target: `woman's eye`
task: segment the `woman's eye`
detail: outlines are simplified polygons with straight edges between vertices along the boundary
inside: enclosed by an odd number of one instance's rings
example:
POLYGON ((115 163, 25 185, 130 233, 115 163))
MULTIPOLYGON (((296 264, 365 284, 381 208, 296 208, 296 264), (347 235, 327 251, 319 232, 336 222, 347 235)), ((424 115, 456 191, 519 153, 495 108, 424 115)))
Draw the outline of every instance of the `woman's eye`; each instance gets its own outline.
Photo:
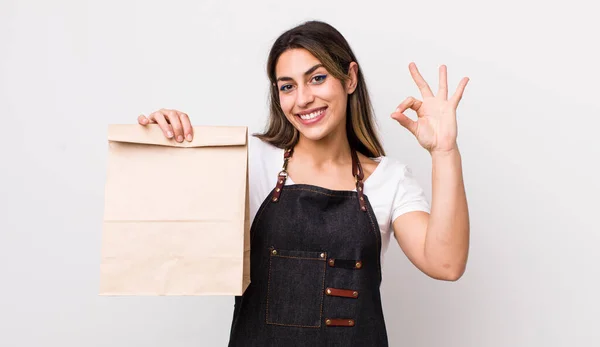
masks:
POLYGON ((280 91, 284 91, 284 92, 289 90, 289 88, 287 88, 292 86, 290 85, 284 85, 280 87, 280 91))
POLYGON ((315 81, 315 82, 319 83, 323 82, 326 78, 328 76, 324 75, 318 75, 313 77, 313 78, 315 81))

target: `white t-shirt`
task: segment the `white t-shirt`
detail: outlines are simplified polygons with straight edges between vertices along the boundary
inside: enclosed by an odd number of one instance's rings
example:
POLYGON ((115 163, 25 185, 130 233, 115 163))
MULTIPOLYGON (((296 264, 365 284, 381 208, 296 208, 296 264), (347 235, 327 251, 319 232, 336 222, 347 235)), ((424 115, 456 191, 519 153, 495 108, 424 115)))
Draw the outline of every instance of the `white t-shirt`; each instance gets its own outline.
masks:
MULTIPOLYGON (((390 157, 384 156, 383 157, 371 158, 379 163, 376 168, 364 182, 364 192, 368 197, 380 228, 382 242, 381 259, 383 265, 384 255, 390 242, 390 238, 393 233, 392 223, 398 216, 411 211, 421 211, 430 212, 430 205, 424 194, 423 190, 413 175, 409 167, 390 157)), ((252 222, 258 209, 275 186, 278 175, 282 168, 284 151, 249 134, 248 140, 249 162, 249 173, 250 217, 252 222)), ((289 176, 284 185, 294 184, 289 176)))

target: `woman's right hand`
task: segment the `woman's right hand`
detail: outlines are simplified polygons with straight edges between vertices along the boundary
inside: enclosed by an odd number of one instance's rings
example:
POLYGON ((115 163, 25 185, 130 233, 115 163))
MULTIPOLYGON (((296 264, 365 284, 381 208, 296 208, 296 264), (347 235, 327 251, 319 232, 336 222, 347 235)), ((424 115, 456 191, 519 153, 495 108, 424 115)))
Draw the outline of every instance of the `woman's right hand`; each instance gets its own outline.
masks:
POLYGON ((146 125, 154 123, 158 124, 167 138, 173 138, 178 142, 183 142, 184 138, 189 142, 193 140, 193 129, 189 117, 186 113, 177 110, 161 109, 152 113, 147 117, 142 114, 138 117, 138 123, 142 125, 146 125))

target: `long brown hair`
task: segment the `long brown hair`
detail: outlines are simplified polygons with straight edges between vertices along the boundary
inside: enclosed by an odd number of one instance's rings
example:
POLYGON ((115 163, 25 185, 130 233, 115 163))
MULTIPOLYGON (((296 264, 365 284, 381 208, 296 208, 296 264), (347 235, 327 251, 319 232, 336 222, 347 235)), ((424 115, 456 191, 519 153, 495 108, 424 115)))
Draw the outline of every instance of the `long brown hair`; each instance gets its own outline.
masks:
MULTIPOLYGON (((295 48, 304 48, 317 58, 331 75, 344 83, 349 79, 349 66, 351 62, 358 62, 348 43, 341 33, 329 24, 319 21, 307 21, 285 32, 275 40, 268 57, 267 72, 270 82, 270 92, 269 96, 270 108, 270 114, 267 128, 265 132, 255 136, 279 148, 289 148, 294 146, 299 138, 299 133, 287 119, 280 106, 278 88, 276 82, 275 69, 279 56, 287 50, 295 48)), ((384 156, 385 152, 376 133, 372 106, 362 72, 359 67, 357 75, 357 85, 355 91, 348 98, 346 117, 346 128, 348 140, 351 147, 368 157, 384 156)))

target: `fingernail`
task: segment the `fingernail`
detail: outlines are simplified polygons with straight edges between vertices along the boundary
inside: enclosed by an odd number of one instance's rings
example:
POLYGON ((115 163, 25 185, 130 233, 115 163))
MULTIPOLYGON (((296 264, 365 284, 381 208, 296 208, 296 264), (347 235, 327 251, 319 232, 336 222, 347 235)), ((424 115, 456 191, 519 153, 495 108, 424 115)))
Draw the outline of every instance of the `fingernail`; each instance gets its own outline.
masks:
POLYGON ((192 135, 190 134, 187 135, 187 140, 190 141, 192 141, 192 135))
POLYGON ((396 113, 400 112, 400 108, 398 108, 395 110, 395 114, 396 113))
POLYGON ((179 135, 177 138, 178 143, 179 142, 182 142, 183 140, 183 136, 179 135))
POLYGON ((170 138, 174 137, 173 136, 173 133, 170 131, 167 132, 167 137, 170 138))

